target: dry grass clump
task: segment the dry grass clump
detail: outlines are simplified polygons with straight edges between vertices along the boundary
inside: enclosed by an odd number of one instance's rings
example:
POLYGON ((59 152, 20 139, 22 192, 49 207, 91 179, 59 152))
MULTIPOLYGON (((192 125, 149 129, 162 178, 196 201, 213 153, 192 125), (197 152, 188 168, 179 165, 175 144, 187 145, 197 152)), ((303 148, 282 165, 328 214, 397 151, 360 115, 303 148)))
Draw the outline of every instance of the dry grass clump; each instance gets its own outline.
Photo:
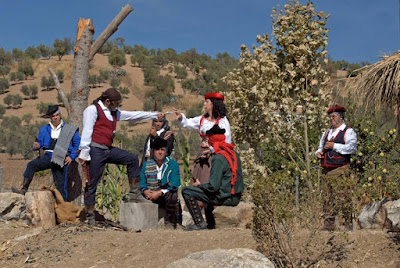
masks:
POLYGON ((358 70, 360 73, 355 77, 349 80, 347 87, 355 92, 357 96, 361 96, 365 97, 365 106, 374 105, 377 109, 382 105, 387 105, 399 107, 400 81, 400 51, 399 51, 386 58, 371 65, 366 66, 358 70))

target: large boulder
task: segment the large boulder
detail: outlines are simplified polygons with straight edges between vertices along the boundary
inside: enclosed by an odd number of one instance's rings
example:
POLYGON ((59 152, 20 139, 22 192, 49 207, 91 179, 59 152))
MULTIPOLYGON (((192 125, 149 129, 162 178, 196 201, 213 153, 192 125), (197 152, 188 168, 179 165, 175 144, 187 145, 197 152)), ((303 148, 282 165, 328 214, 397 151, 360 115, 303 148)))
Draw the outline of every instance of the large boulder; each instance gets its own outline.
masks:
POLYGON ((216 220, 217 227, 239 227, 243 228, 251 226, 252 222, 252 211, 253 205, 252 203, 240 202, 237 206, 233 207, 225 206, 220 206, 215 208, 213 212, 216 220))
MULTIPOLYGON (((250 227, 252 223, 252 213, 253 203, 240 202, 237 206, 233 207, 229 206, 219 206, 215 207, 213 213, 215 217, 216 221, 217 228, 234 227, 238 227, 243 228, 250 227)), ((186 226, 190 225, 194 223, 192 218, 189 212, 183 210, 183 218, 182 225, 186 226)))
POLYGON ((388 203, 384 204, 384 207, 386 211, 386 218, 390 226, 388 227, 393 231, 400 231, 400 200, 396 200, 392 202, 386 202, 388 203))
POLYGON ((387 218, 387 213, 384 205, 389 202, 391 198, 387 197, 380 201, 365 205, 362 210, 358 217, 358 223, 360 228, 363 229, 378 229, 389 228, 387 218))
POLYGON ((25 220, 26 218, 26 209, 24 195, 8 192, 4 193, 0 193, 0 219, 7 220, 25 220))
POLYGON ((243 267, 262 268, 274 268, 275 266, 270 260, 260 253, 256 251, 250 249, 244 248, 237 248, 233 249, 221 249, 209 250, 193 253, 181 259, 167 265, 167 268, 189 268, 193 267, 200 268, 210 268, 214 267, 237 268, 243 267))

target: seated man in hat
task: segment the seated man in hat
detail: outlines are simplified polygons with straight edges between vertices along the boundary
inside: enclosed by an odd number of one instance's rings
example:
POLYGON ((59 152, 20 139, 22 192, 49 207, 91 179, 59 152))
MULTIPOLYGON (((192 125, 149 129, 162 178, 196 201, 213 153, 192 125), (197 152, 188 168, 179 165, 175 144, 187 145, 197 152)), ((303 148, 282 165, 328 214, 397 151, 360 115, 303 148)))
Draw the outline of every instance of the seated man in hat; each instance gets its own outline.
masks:
MULTIPOLYGON (((333 231, 336 212, 338 210, 343 210, 343 207, 347 207, 350 205, 343 202, 351 203, 351 197, 347 198, 340 193, 340 198, 335 198, 337 190, 333 184, 335 179, 339 179, 344 176, 347 177, 350 170, 350 164, 351 154, 355 153, 357 149, 357 137, 355 131, 344 123, 346 109, 343 106, 335 105, 327 110, 331 126, 328 130, 324 132, 320 140, 319 146, 314 155, 320 160, 323 174, 330 178, 322 181, 323 184, 330 184, 326 186, 329 192, 324 204, 325 224, 324 229, 333 231)), ((347 224, 351 224, 351 211, 342 211, 347 224)), ((336 187, 344 184, 338 182, 336 187)))
POLYGON ((181 184, 179 166, 177 162, 171 159, 171 157, 167 156, 167 141, 157 136, 150 144, 153 157, 145 162, 142 167, 140 177, 140 186, 142 193, 146 199, 150 200, 162 207, 166 209, 166 214, 164 219, 166 228, 176 228, 177 224, 177 220, 180 215, 181 209, 178 200, 178 189, 181 184))
POLYGON ((13 192, 25 195, 33 178, 35 172, 51 169, 53 176, 55 187, 66 201, 68 196, 66 185, 67 187, 67 177, 68 167, 76 158, 80 142, 80 138, 77 127, 65 123, 61 118, 61 114, 58 105, 50 105, 45 115, 50 118, 50 122, 40 128, 39 134, 36 141, 33 144, 33 149, 38 150, 43 149, 45 153, 41 156, 29 162, 24 173, 23 185, 21 189, 19 189, 12 187, 13 192))
POLYGON ((237 152, 233 150, 234 146, 225 142, 225 130, 216 125, 205 133, 210 136, 208 141, 213 147, 216 154, 212 157, 210 178, 208 183, 201 184, 197 178, 193 178, 193 186, 186 187, 182 190, 182 194, 189 211, 194 221, 194 225, 190 226, 185 229, 189 231, 207 229, 215 229, 215 219, 213 215, 214 206, 236 206, 240 201, 244 187, 242 175, 241 161, 237 152), (199 206, 197 201, 203 202, 205 211, 206 221, 205 223, 199 206))
POLYGON ((167 150, 167 156, 170 156, 174 148, 174 144, 175 138, 174 132, 171 131, 169 126, 169 122, 167 121, 165 116, 160 119, 155 119, 153 120, 153 124, 150 130, 150 134, 148 136, 146 140, 141 164, 143 165, 144 162, 152 157, 151 155, 151 151, 150 144, 153 140, 159 137, 167 141, 166 152, 167 150))

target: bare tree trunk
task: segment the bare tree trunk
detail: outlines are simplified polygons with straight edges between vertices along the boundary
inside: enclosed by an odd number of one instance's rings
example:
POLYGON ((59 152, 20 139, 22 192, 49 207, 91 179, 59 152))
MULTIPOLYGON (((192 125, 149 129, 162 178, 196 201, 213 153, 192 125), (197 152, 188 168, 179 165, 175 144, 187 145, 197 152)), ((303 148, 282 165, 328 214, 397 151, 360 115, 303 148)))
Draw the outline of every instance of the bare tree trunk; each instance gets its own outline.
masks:
POLYGON ((48 70, 53 79, 53 80, 58 91, 58 93, 61 97, 62 101, 64 105, 67 110, 68 116, 70 113, 70 105, 68 99, 63 91, 61 87, 61 85, 56 74, 55 73, 52 68, 49 68, 48 70))
POLYGON ((93 37, 92 25, 91 21, 83 30, 82 34, 79 39, 76 43, 76 47, 79 48, 75 53, 73 70, 72 75, 71 95, 70 112, 70 123, 73 125, 78 126, 81 131, 82 129, 82 118, 83 110, 87 107, 88 103, 89 91, 88 79, 89 73, 89 62, 88 58, 93 37))
MULTIPOLYGON (((93 37, 93 28, 91 19, 84 23, 81 18, 77 25, 85 29, 78 29, 78 35, 81 33, 77 38, 76 45, 73 70, 72 74, 71 97, 69 118, 71 124, 78 127, 81 133, 83 125, 83 112, 88 104, 89 91, 90 89, 88 84, 89 68, 89 61, 88 59, 93 37)), ((81 205, 82 182, 81 177, 77 174, 75 174, 68 179, 74 179, 74 181, 69 181, 69 184, 76 186, 70 188, 69 196, 76 199, 70 200, 75 204, 79 206, 81 205)))
POLYGON ((133 9, 128 3, 127 5, 123 7, 121 11, 113 20, 101 34, 96 40, 93 44, 90 50, 89 61, 91 61, 92 60, 94 56, 102 46, 114 32, 118 30, 118 27, 122 22, 129 14, 133 9))
MULTIPOLYGON (((83 126, 83 110, 87 107, 90 90, 88 82, 89 74, 89 63, 90 61, 101 47, 113 33, 117 30, 119 25, 133 9, 130 5, 126 5, 102 33, 92 46, 94 28, 91 20, 85 20, 81 19, 78 23, 78 27, 76 44, 72 77, 70 109, 69 114, 70 124, 78 127, 81 133, 83 126)), ((80 170, 81 177, 76 174, 71 174, 71 178, 74 178, 75 181, 69 182, 72 186, 71 192, 69 192, 69 197, 77 197, 72 201, 77 205, 81 206, 81 192, 82 187, 78 187, 84 183, 80 178, 82 177, 82 171, 80 170)))

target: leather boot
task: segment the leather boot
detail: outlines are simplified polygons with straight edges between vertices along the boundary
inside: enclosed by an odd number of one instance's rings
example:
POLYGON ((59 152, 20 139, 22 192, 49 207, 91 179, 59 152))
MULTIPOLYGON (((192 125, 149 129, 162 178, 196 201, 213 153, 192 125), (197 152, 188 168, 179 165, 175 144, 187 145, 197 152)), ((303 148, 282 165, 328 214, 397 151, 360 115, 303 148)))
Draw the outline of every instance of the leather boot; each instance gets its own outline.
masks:
POLYGON ((195 224, 187 227, 183 230, 187 231, 202 230, 207 229, 207 223, 205 222, 203 217, 201 213, 201 210, 198 204, 197 200, 196 200, 192 197, 187 197, 189 198, 185 198, 185 202, 188 209, 192 217, 195 224))
POLYGON ((215 218, 213 214, 214 206, 212 205, 205 205, 204 207, 206 220, 207 224, 207 228, 209 229, 213 229, 217 228, 214 226, 216 225, 215 218))
POLYGON ((20 194, 25 195, 28 190, 29 187, 32 180, 28 178, 24 177, 23 184, 22 188, 20 189, 18 189, 14 187, 10 188, 12 189, 12 192, 20 194))
POLYGON ((147 203, 151 202, 151 201, 147 199, 141 194, 140 185, 140 177, 136 177, 134 178, 129 180, 130 191, 129 194, 129 202, 142 203, 147 203))

